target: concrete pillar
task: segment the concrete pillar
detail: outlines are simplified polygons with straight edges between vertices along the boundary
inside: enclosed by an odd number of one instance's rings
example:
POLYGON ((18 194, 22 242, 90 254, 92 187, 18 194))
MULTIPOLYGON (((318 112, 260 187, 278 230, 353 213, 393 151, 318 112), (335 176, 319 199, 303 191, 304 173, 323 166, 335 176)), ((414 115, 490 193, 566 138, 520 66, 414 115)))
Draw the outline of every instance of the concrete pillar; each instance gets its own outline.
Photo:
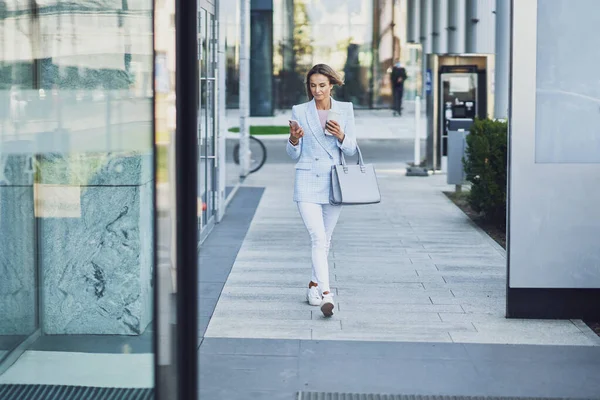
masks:
MULTIPOLYGON (((422 72, 423 82, 425 81, 427 60, 427 56, 425 55, 432 53, 431 37, 433 17, 432 19, 433 13, 432 0, 420 0, 420 41, 422 45, 422 72)), ((422 97, 425 98, 426 85, 422 85, 422 97)))
POLYGON ((466 22, 466 0, 448 0, 448 52, 451 53, 458 54, 466 52, 466 38, 465 34, 466 22))
POLYGON ((496 0, 496 21, 495 25, 496 29, 495 36, 495 78, 494 93, 495 105, 494 114, 497 119, 508 119, 509 77, 510 51, 510 21, 511 5, 509 1, 503 0, 496 0))
POLYGON ((475 26, 477 19, 477 4, 478 0, 466 0, 465 29, 465 51, 468 53, 477 53, 473 50, 475 47, 475 41, 476 33, 475 26))
POLYGON ((414 43, 419 43, 420 31, 420 0, 407 0, 407 12, 408 16, 407 27, 407 42, 414 43))
POLYGON ((471 53, 485 53, 490 54, 494 53, 495 47, 495 18, 494 14, 495 4, 495 0, 467 0, 466 38, 466 52, 471 53))
POLYGON ((217 4, 217 30, 218 34, 217 63, 217 75, 216 79, 217 83, 217 133, 218 137, 217 141, 218 145, 217 152, 217 196, 216 200, 217 212, 216 219, 219 223, 225 215, 225 202, 226 198, 225 194, 226 188, 226 134, 227 130, 226 111, 226 67, 227 63, 226 56, 226 36, 227 32, 226 17, 227 13, 232 11, 227 9, 227 2, 220 0, 217 4))
POLYGON ((250 164, 249 141, 249 136, 250 124, 249 126, 250 102, 250 27, 251 5, 250 0, 240 0, 240 84, 239 90, 240 118, 240 177, 244 178, 249 174, 250 164))
POLYGON ((423 54, 430 54, 432 50, 431 41, 432 23, 433 9, 432 5, 433 1, 431 0, 420 0, 420 31, 419 40, 423 47, 423 54))
POLYGON ((448 49, 447 21, 448 19, 448 0, 438 0, 433 2, 433 19, 432 42, 432 53, 442 54, 447 53, 448 49))
POLYGON ((274 116, 273 79, 273 0, 251 1, 251 15, 250 34, 251 38, 250 83, 250 116, 274 116))

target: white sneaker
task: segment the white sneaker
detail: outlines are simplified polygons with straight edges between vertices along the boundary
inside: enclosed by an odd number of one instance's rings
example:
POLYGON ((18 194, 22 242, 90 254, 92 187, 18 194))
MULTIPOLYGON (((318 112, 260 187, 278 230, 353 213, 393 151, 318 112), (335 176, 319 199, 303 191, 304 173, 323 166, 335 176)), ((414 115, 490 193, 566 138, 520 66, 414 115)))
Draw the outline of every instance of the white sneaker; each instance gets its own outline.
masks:
POLYGON ((308 289, 307 290, 307 299, 308 303, 312 306, 320 306, 321 304, 322 298, 319 292, 318 287, 314 286, 308 289))
POLYGON ((326 317, 331 317, 333 314, 334 307, 335 307, 333 299, 333 295, 331 292, 323 295, 323 298, 320 304, 322 313, 326 317))

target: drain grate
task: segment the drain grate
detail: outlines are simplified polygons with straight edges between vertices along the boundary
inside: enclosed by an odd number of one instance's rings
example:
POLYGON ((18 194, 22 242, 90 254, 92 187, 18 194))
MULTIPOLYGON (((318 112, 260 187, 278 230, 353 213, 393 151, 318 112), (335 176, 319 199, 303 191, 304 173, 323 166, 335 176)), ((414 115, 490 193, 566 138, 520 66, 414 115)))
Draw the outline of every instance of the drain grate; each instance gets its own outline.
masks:
POLYGON ((520 397, 499 397, 477 396, 473 397, 469 396, 459 396, 411 395, 370 394, 342 393, 312 392, 298 392, 297 400, 570 400, 563 398, 542 398, 520 397))
POLYGON ((149 400, 154 399, 153 389, 134 389, 112 388, 87 387, 75 386, 40 385, 0 385, 0 399, 5 400, 149 400))

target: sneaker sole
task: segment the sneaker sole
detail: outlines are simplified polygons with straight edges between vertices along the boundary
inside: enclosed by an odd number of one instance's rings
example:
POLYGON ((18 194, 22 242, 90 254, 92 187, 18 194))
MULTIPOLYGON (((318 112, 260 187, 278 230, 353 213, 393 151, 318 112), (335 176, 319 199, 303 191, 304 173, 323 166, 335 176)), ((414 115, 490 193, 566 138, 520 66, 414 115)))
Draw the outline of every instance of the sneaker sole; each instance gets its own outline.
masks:
POLYGON ((327 317, 331 317, 333 314, 334 304, 330 303, 327 303, 321 306, 321 310, 324 316, 327 317))

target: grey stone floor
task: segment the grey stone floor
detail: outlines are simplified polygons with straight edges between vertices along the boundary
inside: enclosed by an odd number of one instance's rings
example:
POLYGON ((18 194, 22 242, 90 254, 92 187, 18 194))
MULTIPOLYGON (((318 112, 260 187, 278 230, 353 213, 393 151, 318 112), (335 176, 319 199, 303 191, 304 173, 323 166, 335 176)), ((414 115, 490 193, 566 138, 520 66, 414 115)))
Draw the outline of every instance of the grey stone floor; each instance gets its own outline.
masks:
POLYGON ((341 311, 330 321, 323 321, 316 310, 305 304, 303 286, 309 274, 308 238, 290 202, 292 179, 286 166, 265 167, 266 173, 253 175, 245 184, 267 188, 261 196, 241 188, 226 217, 201 248, 200 268, 210 268, 218 282, 203 282, 200 287, 201 321, 211 324, 199 348, 201 400, 296 399, 298 391, 311 391, 468 396, 563 397, 600 400, 600 347, 596 337, 579 321, 507 321, 502 315, 504 253, 468 221, 439 191, 448 189, 439 176, 410 181, 393 165, 379 167, 385 208, 366 210, 348 207, 344 212, 334 242, 332 261, 341 311), (471 334, 470 341, 482 343, 461 343, 452 334, 471 334), (385 312, 375 313, 372 293, 382 292, 374 305, 385 312), (210 239, 220 243, 218 249, 209 253, 210 239), (313 336, 315 331, 322 336, 329 335, 326 341, 313 336), (366 232, 357 235, 366 219, 366 232), (385 231, 378 231, 370 225, 384 226, 385 231), (369 305, 359 299, 368 297, 369 305))
POLYGON ((441 191, 454 189, 445 184, 445 175, 436 175, 424 178, 406 177, 400 164, 379 165, 378 171, 383 201, 378 205, 344 208, 334 235, 330 259, 332 285, 336 292, 338 311, 332 319, 324 319, 317 308, 307 305, 303 294, 310 277, 310 242, 292 199, 294 168, 289 164, 273 164, 250 176, 245 182, 246 186, 265 187, 265 191, 229 275, 219 277, 227 280, 206 332, 206 337, 427 342, 571 345, 597 346, 600 341, 582 321, 558 320, 509 320, 504 317, 506 270, 505 251, 473 224, 441 191))
POLYGON ((295 399, 297 391, 313 391, 429 395, 533 397, 600 399, 600 381, 597 377, 600 372, 600 347, 433 343, 354 341, 335 341, 260 339, 233 339, 205 338, 200 350, 200 395, 202 400, 295 399))

